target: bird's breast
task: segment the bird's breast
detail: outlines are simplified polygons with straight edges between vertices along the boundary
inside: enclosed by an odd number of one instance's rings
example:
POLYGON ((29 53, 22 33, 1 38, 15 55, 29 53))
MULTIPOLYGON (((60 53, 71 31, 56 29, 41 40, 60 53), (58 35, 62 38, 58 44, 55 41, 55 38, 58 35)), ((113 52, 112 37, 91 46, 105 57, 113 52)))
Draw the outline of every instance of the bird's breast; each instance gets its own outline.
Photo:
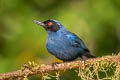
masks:
POLYGON ((66 34, 62 34, 60 35, 48 36, 48 38, 46 44, 46 45, 48 52, 52 54, 58 58, 64 60, 69 60, 73 59, 77 57, 81 51, 81 48, 73 47, 71 44, 71 37, 70 39, 71 36, 66 34))

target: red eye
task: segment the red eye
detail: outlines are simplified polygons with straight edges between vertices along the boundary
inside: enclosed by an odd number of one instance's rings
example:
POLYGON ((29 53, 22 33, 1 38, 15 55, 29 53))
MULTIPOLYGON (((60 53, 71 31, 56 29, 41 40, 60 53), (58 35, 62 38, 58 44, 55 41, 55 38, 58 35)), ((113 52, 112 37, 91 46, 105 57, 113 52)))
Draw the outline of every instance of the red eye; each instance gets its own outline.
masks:
POLYGON ((52 22, 48 22, 48 26, 50 26, 54 24, 52 22))

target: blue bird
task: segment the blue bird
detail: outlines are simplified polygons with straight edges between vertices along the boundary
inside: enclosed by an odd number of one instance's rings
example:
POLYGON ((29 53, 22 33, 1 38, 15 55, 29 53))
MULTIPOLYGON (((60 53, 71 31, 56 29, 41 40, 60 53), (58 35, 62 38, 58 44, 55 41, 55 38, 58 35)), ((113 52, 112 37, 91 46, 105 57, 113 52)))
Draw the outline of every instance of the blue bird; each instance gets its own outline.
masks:
POLYGON ((56 57, 57 58, 64 61, 64 62, 66 61, 70 61, 74 60, 79 57, 83 59, 93 58, 97 58, 96 57, 94 54, 90 53, 89 49, 86 47, 84 43, 78 36, 71 32, 66 29, 61 23, 56 20, 53 20, 52 19, 42 22, 35 20, 34 21, 35 23, 40 25, 41 26, 47 31, 48 35, 48 37, 46 43, 46 47, 49 53, 50 53, 56 57))

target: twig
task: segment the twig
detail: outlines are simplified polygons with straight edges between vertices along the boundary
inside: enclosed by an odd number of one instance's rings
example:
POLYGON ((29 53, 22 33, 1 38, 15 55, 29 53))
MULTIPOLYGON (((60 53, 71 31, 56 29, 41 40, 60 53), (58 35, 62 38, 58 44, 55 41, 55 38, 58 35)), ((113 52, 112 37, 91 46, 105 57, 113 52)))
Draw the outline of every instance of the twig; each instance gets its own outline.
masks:
POLYGON ((120 62, 120 53, 116 56, 106 56, 99 58, 89 59, 84 62, 85 61, 75 61, 69 62, 58 64, 57 63, 54 67, 51 65, 40 65, 38 69, 34 70, 28 69, 30 68, 26 68, 23 70, 19 70, 11 72, 0 74, 0 80, 6 80, 12 78, 14 78, 23 77, 27 75, 28 76, 34 75, 47 72, 50 72, 63 70, 72 69, 81 67, 84 63, 85 66, 88 66, 92 64, 93 63, 101 61, 108 61, 108 60, 116 63, 120 62))

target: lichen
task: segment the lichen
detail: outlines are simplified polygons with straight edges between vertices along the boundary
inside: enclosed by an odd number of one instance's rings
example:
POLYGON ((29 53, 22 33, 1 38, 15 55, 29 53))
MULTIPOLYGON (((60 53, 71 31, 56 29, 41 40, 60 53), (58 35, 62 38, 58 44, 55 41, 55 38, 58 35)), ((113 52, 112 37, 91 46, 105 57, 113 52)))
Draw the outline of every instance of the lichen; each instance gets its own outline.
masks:
POLYGON ((120 80, 120 76, 119 78, 120 72, 120 65, 119 65, 115 62, 113 62, 109 59, 103 58, 103 60, 94 62, 95 63, 90 63, 88 62, 87 64, 87 62, 81 66, 79 68, 77 71, 79 78, 80 76, 82 80, 120 80))
MULTIPOLYGON (((92 62, 88 60, 83 63, 82 62, 82 61, 80 62, 83 64, 79 65, 79 63, 72 64, 68 70, 72 69, 76 66, 80 66, 77 68, 75 68, 75 72, 79 73, 78 74, 78 78, 79 77, 83 80, 120 80, 120 61, 115 59, 117 61, 113 61, 111 60, 112 58, 108 56, 107 58, 105 57, 100 58, 102 59, 95 59, 94 63, 90 63, 92 62)), ((45 72, 41 72, 42 76, 42 80, 48 80, 54 78, 56 78, 56 80, 60 80, 60 71, 56 71, 56 75, 52 75, 49 73, 45 72)), ((34 71, 38 69, 39 69, 40 66, 39 65, 33 61, 32 62, 28 62, 28 64, 24 64, 24 65, 21 69, 23 70, 27 68, 32 71, 34 71)), ((27 76, 23 78, 25 79, 23 80, 27 80, 27 76)), ((41 66, 45 66, 46 65, 41 65, 41 66)), ((111 56, 114 57, 114 55, 111 56)), ((91 60, 93 60, 92 58, 91 60)))

